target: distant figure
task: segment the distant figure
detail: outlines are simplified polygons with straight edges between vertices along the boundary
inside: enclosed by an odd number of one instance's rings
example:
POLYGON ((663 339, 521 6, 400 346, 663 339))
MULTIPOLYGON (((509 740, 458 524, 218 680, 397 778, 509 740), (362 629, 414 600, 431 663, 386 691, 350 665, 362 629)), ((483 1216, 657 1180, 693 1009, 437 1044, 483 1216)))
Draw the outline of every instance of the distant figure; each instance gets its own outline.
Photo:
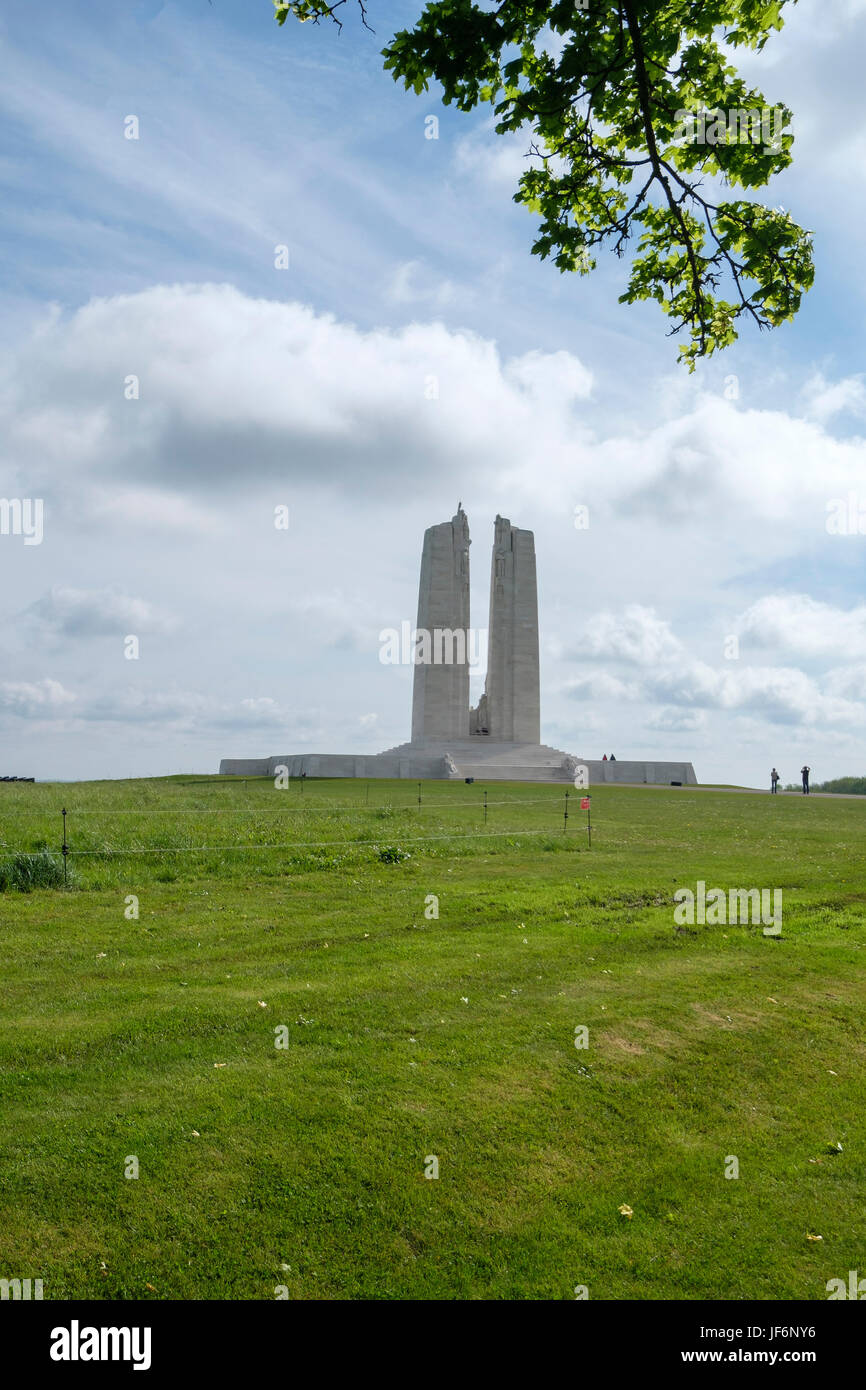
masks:
POLYGON ((780 779, 780 775, 774 766, 771 771, 771 790, 773 794, 777 794, 777 786, 780 779))
POLYGON ((611 754, 610 759, 611 763, 613 761, 616 761, 615 755, 611 754))
POLYGON ((606 753, 603 757, 602 761, 608 761, 606 753))
POLYGON ((803 794, 809 794, 809 779, 810 767, 805 764, 801 770, 803 794))

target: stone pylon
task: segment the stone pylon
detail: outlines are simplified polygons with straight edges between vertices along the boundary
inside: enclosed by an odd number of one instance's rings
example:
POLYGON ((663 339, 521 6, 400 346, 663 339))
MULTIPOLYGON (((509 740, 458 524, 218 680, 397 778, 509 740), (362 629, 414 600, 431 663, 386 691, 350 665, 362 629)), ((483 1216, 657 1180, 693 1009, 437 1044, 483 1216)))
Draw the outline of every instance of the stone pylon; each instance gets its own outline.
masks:
POLYGON ((430 634, 426 659, 415 664, 412 718, 412 741, 466 738, 469 734, 469 551, 470 541, 467 517, 460 506, 451 521, 428 528, 425 532, 422 552, 417 624, 418 634, 430 634))
POLYGON ((483 702, 488 736, 492 740, 531 744, 540 744, 540 693, 537 583, 534 538, 532 531, 514 528, 508 519, 497 516, 492 557, 488 646, 488 668, 483 702))

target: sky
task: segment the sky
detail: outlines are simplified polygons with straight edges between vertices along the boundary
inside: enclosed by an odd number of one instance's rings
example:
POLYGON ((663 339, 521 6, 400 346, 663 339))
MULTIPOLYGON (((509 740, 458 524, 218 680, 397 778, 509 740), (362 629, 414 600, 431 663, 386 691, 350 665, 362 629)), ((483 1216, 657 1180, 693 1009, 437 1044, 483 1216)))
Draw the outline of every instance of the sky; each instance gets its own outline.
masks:
POLYGON ((409 738, 412 666, 382 664, 380 633, 415 618, 423 530, 465 507, 472 537, 472 626, 484 629, 495 515, 535 531, 540 605, 542 740, 581 758, 691 759, 700 781, 766 786, 771 765, 792 782, 806 761, 814 781, 866 771, 866 384, 863 231, 866 219, 866 116, 861 99, 866 0, 800 2, 762 54, 737 58, 746 78, 794 111, 794 164, 761 195, 814 232, 817 276, 795 323, 766 334, 745 326, 737 345, 687 373, 656 305, 620 306, 628 265, 606 257, 589 277, 565 275, 530 254, 536 221, 512 199, 530 140, 495 135, 488 112, 465 114, 399 87, 382 68, 381 48, 421 7, 370 0, 368 33, 347 4, 342 27, 273 23, 271 0, 141 0, 128 4, 73 0, 47 23, 24 5, 0 17, 0 499, 42 500, 40 538, 9 516, 0 536, 0 774, 67 780, 218 771, 220 758, 382 750, 409 738))

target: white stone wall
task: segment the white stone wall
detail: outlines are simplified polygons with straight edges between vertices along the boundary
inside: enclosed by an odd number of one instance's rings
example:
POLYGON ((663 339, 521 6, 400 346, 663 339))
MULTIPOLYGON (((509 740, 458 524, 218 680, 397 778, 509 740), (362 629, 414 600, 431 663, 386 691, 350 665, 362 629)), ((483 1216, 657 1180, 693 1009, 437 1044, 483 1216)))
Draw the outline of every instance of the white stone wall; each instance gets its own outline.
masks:
MULTIPOLYGON (((222 760, 220 774, 253 777, 276 777, 277 767, 287 767, 291 776, 338 778, 385 778, 460 779, 470 775, 481 781, 503 780, 573 784, 573 773, 565 768, 563 751, 540 745, 507 744, 476 737, 464 740, 414 746, 408 743, 389 753, 371 755, 307 754, 278 756, 255 760, 222 760), (449 754, 457 771, 450 771, 444 755, 449 754)), ((665 762, 580 760, 575 761, 588 769, 590 794, 594 786, 607 783, 670 786, 674 781, 690 787, 698 784, 691 762, 665 762)))

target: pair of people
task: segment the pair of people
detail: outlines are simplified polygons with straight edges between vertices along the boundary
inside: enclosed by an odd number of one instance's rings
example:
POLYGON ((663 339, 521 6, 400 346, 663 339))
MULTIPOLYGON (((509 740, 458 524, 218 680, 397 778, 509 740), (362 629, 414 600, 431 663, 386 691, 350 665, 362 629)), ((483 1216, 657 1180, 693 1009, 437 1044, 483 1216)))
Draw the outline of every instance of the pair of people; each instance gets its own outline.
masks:
MULTIPOLYGON (((802 786, 803 794, 809 794, 809 783, 810 767, 805 764, 801 770, 802 786)), ((776 794, 780 775, 774 766, 771 772, 771 789, 772 793, 776 794)))

